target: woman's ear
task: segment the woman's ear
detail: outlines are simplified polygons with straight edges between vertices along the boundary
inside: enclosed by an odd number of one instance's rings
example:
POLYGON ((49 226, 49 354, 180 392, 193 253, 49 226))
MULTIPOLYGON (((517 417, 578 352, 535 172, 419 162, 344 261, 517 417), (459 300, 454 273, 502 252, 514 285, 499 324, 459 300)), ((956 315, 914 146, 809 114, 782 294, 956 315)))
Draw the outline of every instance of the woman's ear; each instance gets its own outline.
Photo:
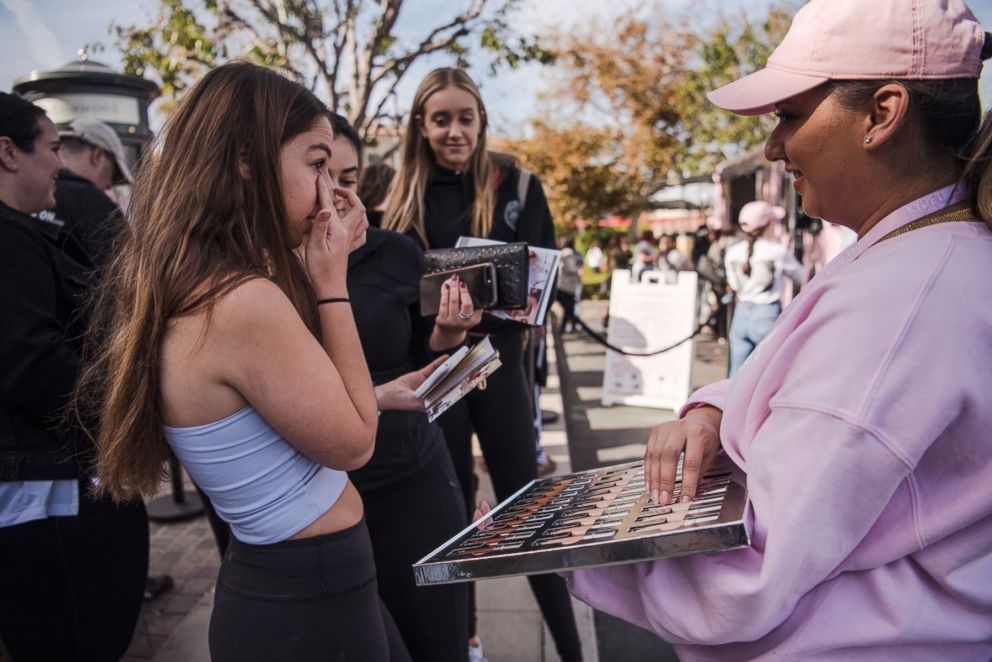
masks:
POLYGON ((240 176, 246 181, 251 179, 250 174, 250 169, 248 163, 248 158, 247 149, 243 149, 239 151, 238 160, 238 167, 240 176))
POLYGON ((0 136, 0 165, 9 172, 17 172, 19 168, 16 155, 16 147, 11 139, 6 136, 0 136))
POLYGON ((419 114, 415 114, 413 118, 419 131, 422 138, 427 139, 427 135, 426 124, 422 114, 417 113, 419 114))
POLYGON ((872 97, 865 122, 866 126, 864 141, 864 149, 870 151, 876 149, 886 143, 904 127, 908 120, 910 101, 909 91, 902 85, 895 83, 891 83, 882 86, 876 90, 872 97))

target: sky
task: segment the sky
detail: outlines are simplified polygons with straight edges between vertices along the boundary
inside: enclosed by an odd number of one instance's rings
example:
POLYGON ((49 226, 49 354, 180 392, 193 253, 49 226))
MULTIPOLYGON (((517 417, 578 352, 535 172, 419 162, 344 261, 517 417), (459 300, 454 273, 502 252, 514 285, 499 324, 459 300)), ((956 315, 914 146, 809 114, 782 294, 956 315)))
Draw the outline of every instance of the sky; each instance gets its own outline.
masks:
MULTIPOLYGON (((14 80, 34 70, 47 70, 57 68, 76 59, 77 50, 90 44, 101 44, 105 50, 90 50, 90 58, 119 69, 120 60, 116 52, 111 24, 147 24, 159 5, 159 0, 0 0, 0 90, 9 91, 14 80)), ((482 67, 472 73, 482 88, 494 135, 518 136, 525 132, 529 120, 539 112, 537 100, 542 91, 553 88, 554 69, 526 65, 515 70, 502 69, 496 77, 489 77, 482 67)), ((522 31, 540 34, 556 30, 586 30, 589 25, 608 24, 611 17, 642 4, 639 0, 614 0, 608 3, 573 0, 522 0, 520 10, 511 20, 514 27, 522 31)), ((399 23, 408 31, 409 38, 421 34, 438 20, 460 9, 467 0, 406 0, 399 23)), ((674 17, 693 11, 708 16, 721 10, 730 16, 742 10, 752 17, 762 16, 770 0, 661 0, 662 7, 674 17)), ((399 104, 409 104, 421 77, 433 67, 450 63, 441 58, 435 58, 411 68, 400 89, 399 104)), ((986 27, 992 29, 992 0, 970 0, 968 4, 986 27)), ((982 80, 982 95, 987 108, 992 106, 992 68, 991 64, 982 80)), ((796 7, 801 0, 782 0, 796 7)))

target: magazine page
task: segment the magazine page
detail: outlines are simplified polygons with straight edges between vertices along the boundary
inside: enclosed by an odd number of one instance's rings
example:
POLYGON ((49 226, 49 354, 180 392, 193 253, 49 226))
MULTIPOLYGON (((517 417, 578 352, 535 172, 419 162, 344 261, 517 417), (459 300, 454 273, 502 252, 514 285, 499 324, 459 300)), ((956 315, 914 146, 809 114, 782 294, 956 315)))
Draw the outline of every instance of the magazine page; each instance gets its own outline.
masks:
POLYGON ((447 410, 452 405, 466 395, 473 389, 481 385, 486 378, 502 365, 497 353, 494 357, 469 375, 467 379, 445 394, 438 400, 429 404, 427 408, 428 421, 432 422, 447 410))
POLYGON ((456 352, 443 362, 414 392, 414 396, 419 399, 423 399, 427 393, 433 389, 437 384, 455 369, 468 353, 470 348, 467 346, 463 346, 456 352))
MULTIPOLYGON (((499 318, 523 323, 533 326, 542 326, 548 309, 560 259, 560 251, 551 249, 528 246, 529 255, 528 292, 528 303, 525 309, 509 310, 489 309, 487 313, 499 318)), ((456 241, 455 247, 464 247, 490 245, 504 243, 494 240, 462 236, 456 241)))
POLYGON ((428 405, 459 385, 469 378, 470 374, 489 361, 498 356, 498 352, 493 348, 489 336, 485 338, 472 347, 469 351, 451 371, 427 393, 425 400, 428 405))

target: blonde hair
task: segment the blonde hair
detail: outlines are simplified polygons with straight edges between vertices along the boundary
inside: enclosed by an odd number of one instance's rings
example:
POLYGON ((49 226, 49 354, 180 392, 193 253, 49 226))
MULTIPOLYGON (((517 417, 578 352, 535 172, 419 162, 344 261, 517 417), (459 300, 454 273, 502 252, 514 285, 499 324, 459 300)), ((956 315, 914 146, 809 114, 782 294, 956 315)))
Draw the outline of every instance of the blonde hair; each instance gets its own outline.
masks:
POLYGON ((312 332, 318 334, 316 303, 304 269, 289 246, 288 229, 280 183, 279 158, 282 146, 329 114, 326 108, 310 91, 272 71, 246 63, 232 63, 213 69, 186 95, 169 118, 162 133, 160 152, 141 163, 128 211, 132 229, 120 240, 116 255, 96 296, 94 322, 88 334, 87 364, 74 398, 74 412, 96 442, 98 491, 122 500, 156 491, 169 450, 160 419, 160 354, 169 319, 210 309, 217 299, 250 277, 270 278, 284 291, 312 332), (246 168, 251 180, 241 175, 246 168))
POLYGON ((418 123, 423 118, 426 102, 434 94, 450 86, 455 86, 469 92, 477 101, 481 124, 478 142, 466 169, 473 183, 474 194, 470 217, 470 231, 473 236, 487 237, 491 229, 495 203, 494 180, 496 169, 486 148, 487 117, 484 104, 477 86, 463 70, 456 68, 439 68, 428 74, 421 83, 416 93, 403 137, 400 165, 389 192, 383 223, 385 229, 406 233, 412 229, 418 235, 425 246, 429 248, 424 219, 425 197, 428 183, 435 161, 434 154, 418 123))

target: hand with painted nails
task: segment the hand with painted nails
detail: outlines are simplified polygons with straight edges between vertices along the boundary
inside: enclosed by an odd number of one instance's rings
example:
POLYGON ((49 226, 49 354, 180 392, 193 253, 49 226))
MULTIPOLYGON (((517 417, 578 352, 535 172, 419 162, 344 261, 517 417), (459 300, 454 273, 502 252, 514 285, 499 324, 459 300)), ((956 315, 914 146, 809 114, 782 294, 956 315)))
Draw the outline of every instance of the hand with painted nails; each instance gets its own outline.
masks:
POLYGON ((688 411, 682 419, 661 424, 652 428, 644 455, 644 471, 647 491, 656 502, 665 503, 670 501, 673 493, 679 458, 684 455, 682 475, 681 500, 686 501, 694 497, 700 477, 708 470, 720 448, 719 430, 723 412, 715 407, 705 406, 688 411))
POLYGON ((359 230, 364 236, 364 230, 361 226, 364 218, 364 210, 358 202, 360 214, 353 207, 345 208, 346 214, 343 218, 336 209, 332 183, 324 171, 315 177, 318 209, 312 220, 301 251, 307 272, 318 298, 346 296, 346 275, 348 258, 359 230))
POLYGON ((430 346, 433 351, 439 351, 455 347, 464 341, 467 331, 480 323, 483 312, 482 308, 475 307, 465 282, 454 275, 443 283, 441 290, 439 309, 430 341, 430 346))

